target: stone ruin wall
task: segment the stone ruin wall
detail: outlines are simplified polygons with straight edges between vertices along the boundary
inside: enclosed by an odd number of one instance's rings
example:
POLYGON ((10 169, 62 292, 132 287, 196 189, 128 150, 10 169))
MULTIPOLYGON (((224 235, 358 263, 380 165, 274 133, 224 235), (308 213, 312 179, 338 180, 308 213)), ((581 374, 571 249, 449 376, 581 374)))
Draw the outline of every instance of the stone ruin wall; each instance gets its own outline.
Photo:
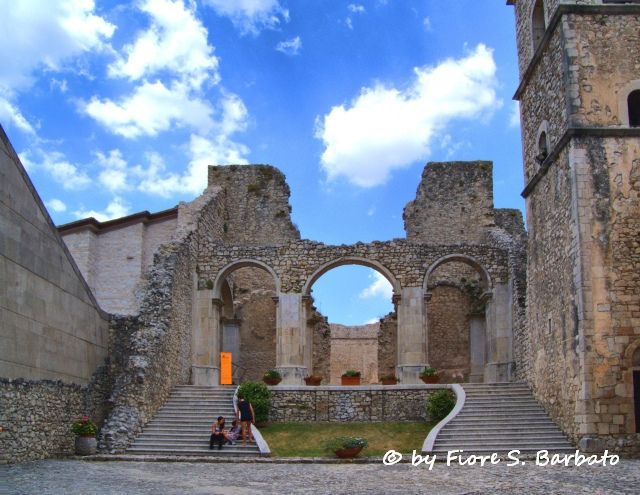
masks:
POLYGON ((347 326, 339 324, 330 323, 331 340, 330 359, 330 385, 341 385, 341 375, 348 370, 360 371, 361 375, 360 379, 362 384, 373 384, 378 383, 378 336, 380 328, 379 322, 370 324, 347 326))
POLYGON ((422 179, 417 190, 415 200, 409 202, 402 213, 408 241, 433 244, 482 243, 486 237, 487 229, 494 226, 493 192, 493 168, 491 162, 477 161, 471 167, 469 162, 428 163, 423 172, 422 179))
POLYGON ((111 406, 111 411, 101 430, 99 444, 101 450, 113 453, 123 451, 164 403, 175 385, 189 382, 192 359, 191 345, 192 307, 195 295, 193 291, 197 254, 204 236, 221 235, 224 221, 221 214, 222 192, 215 188, 209 188, 204 194, 189 204, 181 204, 179 208, 178 225, 173 241, 160 247, 154 256, 154 264, 149 273, 148 283, 138 316, 114 318, 111 328, 110 349, 110 373, 114 383, 112 393, 108 400, 111 406))

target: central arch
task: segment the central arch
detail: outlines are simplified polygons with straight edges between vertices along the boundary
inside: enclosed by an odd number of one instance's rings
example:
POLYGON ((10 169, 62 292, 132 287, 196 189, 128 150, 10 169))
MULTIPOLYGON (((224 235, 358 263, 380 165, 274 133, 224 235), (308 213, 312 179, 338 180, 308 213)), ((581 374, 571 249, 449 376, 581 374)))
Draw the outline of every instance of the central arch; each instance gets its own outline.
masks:
POLYGON ((347 265, 358 265, 367 267, 375 270, 382 274, 389 282, 393 289, 394 296, 401 294, 401 286, 393 273, 388 268, 378 261, 356 256, 345 256, 325 263, 318 268, 312 273, 303 286, 302 294, 309 297, 312 285, 325 273, 337 267, 347 265))

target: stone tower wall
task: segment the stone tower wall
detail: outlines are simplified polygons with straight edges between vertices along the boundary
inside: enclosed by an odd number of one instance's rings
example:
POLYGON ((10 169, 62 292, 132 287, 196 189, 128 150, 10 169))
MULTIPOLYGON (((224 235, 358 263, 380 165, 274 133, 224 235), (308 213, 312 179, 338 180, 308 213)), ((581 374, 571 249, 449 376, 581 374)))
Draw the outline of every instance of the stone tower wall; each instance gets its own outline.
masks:
POLYGON ((415 199, 406 205, 403 216, 408 241, 432 244, 481 243, 486 235, 486 230, 494 225, 492 162, 468 162, 429 163, 424 169, 421 182, 418 187, 415 199))

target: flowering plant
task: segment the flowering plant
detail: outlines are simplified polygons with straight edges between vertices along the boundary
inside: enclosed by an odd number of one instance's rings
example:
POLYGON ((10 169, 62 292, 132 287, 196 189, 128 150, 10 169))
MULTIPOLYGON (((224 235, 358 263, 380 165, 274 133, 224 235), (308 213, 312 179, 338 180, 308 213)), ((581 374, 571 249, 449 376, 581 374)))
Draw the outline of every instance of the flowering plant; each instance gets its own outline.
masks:
POLYGON ((97 428, 95 424, 90 419, 88 416, 83 416, 82 418, 72 423, 71 430, 76 435, 84 437, 95 437, 97 432, 97 428))

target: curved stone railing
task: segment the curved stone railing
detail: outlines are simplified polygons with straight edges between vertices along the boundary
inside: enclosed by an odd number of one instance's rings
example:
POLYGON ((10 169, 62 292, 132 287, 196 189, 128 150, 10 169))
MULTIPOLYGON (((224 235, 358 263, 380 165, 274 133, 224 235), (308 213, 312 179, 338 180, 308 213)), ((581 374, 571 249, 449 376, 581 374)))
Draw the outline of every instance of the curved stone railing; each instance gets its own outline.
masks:
POLYGON ((431 429, 423 444, 422 454, 432 452, 437 436, 444 426, 446 425, 456 417, 462 409, 466 400, 466 394, 463 387, 459 384, 451 384, 446 387, 452 389, 456 396, 456 403, 453 409, 447 416, 431 429))
MULTIPOLYGON (((251 432, 258 448, 261 456, 266 457, 270 457, 271 453, 270 449, 266 441, 258 429, 255 424, 251 424, 251 432)), ((238 385, 234 393, 233 399, 233 403, 234 411, 237 418, 238 416, 237 398, 239 387, 238 385)))

